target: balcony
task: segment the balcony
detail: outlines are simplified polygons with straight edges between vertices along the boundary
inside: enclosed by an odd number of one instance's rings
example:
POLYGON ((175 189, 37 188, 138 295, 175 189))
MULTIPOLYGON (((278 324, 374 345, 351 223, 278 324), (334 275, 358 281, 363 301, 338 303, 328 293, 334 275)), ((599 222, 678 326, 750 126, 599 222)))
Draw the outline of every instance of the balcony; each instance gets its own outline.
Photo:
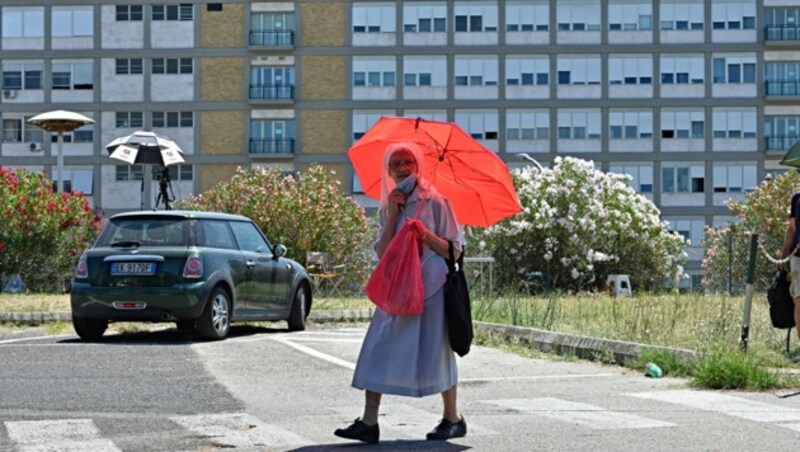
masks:
POLYGON ((784 25, 780 26, 777 25, 773 26, 766 26, 764 29, 764 37, 765 41, 800 41, 800 26, 790 25, 784 25))
POLYGON ((797 134, 793 135, 783 135, 765 136, 765 147, 766 151, 786 151, 800 139, 800 135, 797 134))
POLYGON ((249 148, 249 155, 254 156, 283 155, 290 155, 294 154, 294 138, 284 139, 277 139, 273 138, 263 139, 259 138, 257 139, 250 139, 249 148))
POLYGON ((294 31, 286 30, 255 30, 250 32, 249 41, 250 46, 263 47, 271 47, 286 48, 294 46, 294 31))
POLYGON ((765 83, 765 94, 768 96, 796 96, 800 95, 800 80, 767 80, 765 83))
POLYGON ((292 100, 294 87, 293 85, 249 85, 249 98, 252 100, 292 100))

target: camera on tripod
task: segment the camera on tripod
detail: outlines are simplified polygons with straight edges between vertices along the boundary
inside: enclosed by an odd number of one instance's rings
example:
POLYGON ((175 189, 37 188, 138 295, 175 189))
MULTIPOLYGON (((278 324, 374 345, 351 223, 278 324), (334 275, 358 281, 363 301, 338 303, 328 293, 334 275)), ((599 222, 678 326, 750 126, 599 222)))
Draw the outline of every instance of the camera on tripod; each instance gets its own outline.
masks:
POLYGON ((156 210, 158 207, 163 201, 165 210, 171 210, 170 203, 176 200, 172 189, 171 180, 168 167, 164 167, 163 170, 157 171, 156 177, 159 187, 159 192, 156 199, 155 206, 156 210))

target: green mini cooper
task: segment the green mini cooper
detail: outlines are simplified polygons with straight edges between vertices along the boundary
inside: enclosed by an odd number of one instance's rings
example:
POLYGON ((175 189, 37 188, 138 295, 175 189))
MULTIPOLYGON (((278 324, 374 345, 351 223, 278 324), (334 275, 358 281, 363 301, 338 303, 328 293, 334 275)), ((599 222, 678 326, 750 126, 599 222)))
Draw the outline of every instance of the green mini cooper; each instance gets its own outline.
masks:
POLYGON ((286 248, 280 244, 273 246, 252 220, 243 216, 197 211, 139 211, 115 215, 111 218, 93 246, 79 258, 71 288, 72 319, 75 331, 83 340, 99 340, 111 321, 175 322, 180 330, 195 330, 202 337, 216 341, 227 336, 232 321, 288 320, 289 330, 303 330, 312 302, 310 278, 300 263, 285 257, 286 248))

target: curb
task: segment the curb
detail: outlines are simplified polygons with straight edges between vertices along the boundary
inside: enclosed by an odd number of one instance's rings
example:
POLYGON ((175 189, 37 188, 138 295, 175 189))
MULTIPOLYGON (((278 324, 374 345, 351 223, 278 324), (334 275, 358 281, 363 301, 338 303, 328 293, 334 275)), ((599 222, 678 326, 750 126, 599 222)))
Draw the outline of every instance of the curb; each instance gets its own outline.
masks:
MULTIPOLYGON (((584 336, 574 335, 531 328, 474 321, 474 329, 499 336, 506 340, 515 340, 546 353, 552 353, 562 355, 574 355, 584 359, 597 360, 598 358, 613 357, 614 362, 621 364, 638 357, 643 350, 664 351, 689 360, 697 360, 697 354, 689 350, 584 336)), ((44 323, 54 321, 71 321, 71 312, 11 312, 9 313, 0 313, 0 323, 11 323, 35 326, 44 323)), ((367 309, 319 311, 312 311, 309 315, 309 320, 318 323, 353 322, 365 322, 370 320, 375 310, 367 309)))

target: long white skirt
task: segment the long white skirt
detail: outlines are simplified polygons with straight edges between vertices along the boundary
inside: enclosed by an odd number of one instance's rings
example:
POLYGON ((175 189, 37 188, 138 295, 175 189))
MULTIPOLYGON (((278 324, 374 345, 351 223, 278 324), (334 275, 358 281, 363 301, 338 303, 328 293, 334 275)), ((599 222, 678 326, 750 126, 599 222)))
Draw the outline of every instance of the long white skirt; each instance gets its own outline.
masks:
POLYGON ((352 383, 353 387, 380 393, 419 397, 443 392, 457 383, 457 365, 455 355, 450 346, 444 309, 443 287, 425 300, 424 314, 417 316, 407 316, 391 315, 379 309, 374 314, 360 352, 352 383))

